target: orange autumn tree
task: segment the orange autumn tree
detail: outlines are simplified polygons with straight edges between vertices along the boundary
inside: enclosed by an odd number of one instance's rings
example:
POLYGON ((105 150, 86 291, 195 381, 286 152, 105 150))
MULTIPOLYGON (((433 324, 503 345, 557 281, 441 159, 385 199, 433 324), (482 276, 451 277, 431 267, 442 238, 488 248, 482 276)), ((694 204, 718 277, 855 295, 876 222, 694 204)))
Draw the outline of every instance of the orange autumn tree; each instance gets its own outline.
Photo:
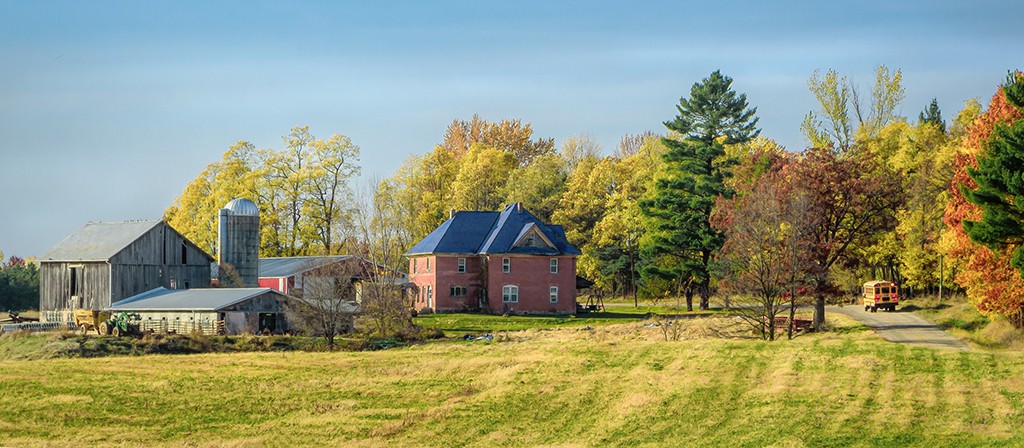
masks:
POLYGON ((972 241, 963 228, 963 220, 976 221, 981 220, 982 212, 980 207, 968 201, 960 188, 975 190, 977 185, 968 172, 968 167, 978 168, 977 157, 981 156, 997 124, 1007 124, 1023 118, 1024 114, 1007 100, 1002 86, 992 98, 987 111, 977 118, 970 127, 962 143, 961 150, 954 160, 954 175, 949 189, 950 199, 947 203, 943 219, 949 231, 945 236, 946 253, 960 266, 955 281, 966 290, 969 299, 985 315, 1004 315, 1018 328, 1024 326, 1022 311, 1024 307, 1024 279, 1019 271, 1010 265, 1011 256, 1018 246, 1012 244, 992 249, 972 241))

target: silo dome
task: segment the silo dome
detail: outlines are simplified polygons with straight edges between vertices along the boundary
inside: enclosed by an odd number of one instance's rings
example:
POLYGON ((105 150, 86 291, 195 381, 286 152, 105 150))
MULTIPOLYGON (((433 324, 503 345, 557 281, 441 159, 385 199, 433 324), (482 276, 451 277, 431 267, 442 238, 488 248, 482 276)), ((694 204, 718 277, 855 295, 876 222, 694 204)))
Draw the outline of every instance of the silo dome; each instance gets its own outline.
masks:
POLYGON ((244 198, 236 198, 227 203, 224 208, 230 211, 231 214, 237 216, 259 216, 259 210, 255 203, 248 199, 244 198))

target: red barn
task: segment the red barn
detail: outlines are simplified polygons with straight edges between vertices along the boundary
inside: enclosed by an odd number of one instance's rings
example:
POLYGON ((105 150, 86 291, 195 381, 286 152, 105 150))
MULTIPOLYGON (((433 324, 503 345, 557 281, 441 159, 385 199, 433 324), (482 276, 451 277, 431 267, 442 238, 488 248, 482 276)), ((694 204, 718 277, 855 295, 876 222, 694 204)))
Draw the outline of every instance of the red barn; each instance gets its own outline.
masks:
POLYGON ((293 289, 302 290, 303 275, 333 264, 345 262, 355 258, 350 256, 299 256, 297 257, 267 257, 259 259, 258 282, 259 287, 271 288, 285 294, 291 294, 293 289))
POLYGON ((576 259, 581 252, 567 242, 562 226, 545 224, 523 208, 520 203, 514 203, 499 212, 458 211, 405 254, 410 260, 409 281, 417 287, 412 303, 417 310, 434 312, 476 310, 498 313, 573 313, 576 309, 576 259))

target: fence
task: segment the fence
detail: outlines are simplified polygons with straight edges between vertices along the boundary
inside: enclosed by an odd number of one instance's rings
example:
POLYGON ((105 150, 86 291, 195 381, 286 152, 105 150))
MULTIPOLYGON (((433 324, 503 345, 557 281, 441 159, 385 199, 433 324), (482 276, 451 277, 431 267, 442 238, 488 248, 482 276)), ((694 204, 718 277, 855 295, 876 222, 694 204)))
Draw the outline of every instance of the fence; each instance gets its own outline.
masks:
POLYGON ((41 332, 46 331, 72 331, 76 329, 73 324, 65 322, 31 322, 29 323, 7 324, 0 326, 0 333, 19 331, 41 332))
POLYGON ((149 331, 156 333, 200 334, 207 335, 211 335, 224 334, 224 320, 219 320, 213 321, 209 320, 193 321, 171 320, 144 320, 138 321, 140 330, 144 332, 149 331))

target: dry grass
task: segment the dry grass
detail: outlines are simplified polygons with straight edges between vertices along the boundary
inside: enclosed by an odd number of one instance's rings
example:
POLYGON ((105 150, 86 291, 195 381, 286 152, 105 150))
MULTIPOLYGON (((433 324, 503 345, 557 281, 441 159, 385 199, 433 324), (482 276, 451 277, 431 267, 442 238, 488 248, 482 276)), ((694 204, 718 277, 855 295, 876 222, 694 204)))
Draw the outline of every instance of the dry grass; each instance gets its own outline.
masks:
POLYGON ((8 361, 0 363, 0 446, 65 446, 69 444, 108 446, 510 446, 586 447, 591 446, 777 446, 1018 446, 1024 443, 1024 355, 1004 353, 959 353, 883 343, 872 332, 850 331, 803 336, 793 341, 766 342, 712 337, 713 319, 680 320, 682 340, 665 342, 661 329, 643 322, 590 328, 536 329, 504 333, 493 341, 452 341, 377 352, 343 353, 280 352, 8 361))
POLYGON ((903 301, 903 307, 911 310, 958 338, 964 341, 973 349, 989 351, 999 351, 1020 352, 1024 351, 1024 331, 1013 328, 1009 321, 999 316, 984 316, 965 297, 957 296, 947 298, 940 302, 935 296, 925 296, 903 301))

